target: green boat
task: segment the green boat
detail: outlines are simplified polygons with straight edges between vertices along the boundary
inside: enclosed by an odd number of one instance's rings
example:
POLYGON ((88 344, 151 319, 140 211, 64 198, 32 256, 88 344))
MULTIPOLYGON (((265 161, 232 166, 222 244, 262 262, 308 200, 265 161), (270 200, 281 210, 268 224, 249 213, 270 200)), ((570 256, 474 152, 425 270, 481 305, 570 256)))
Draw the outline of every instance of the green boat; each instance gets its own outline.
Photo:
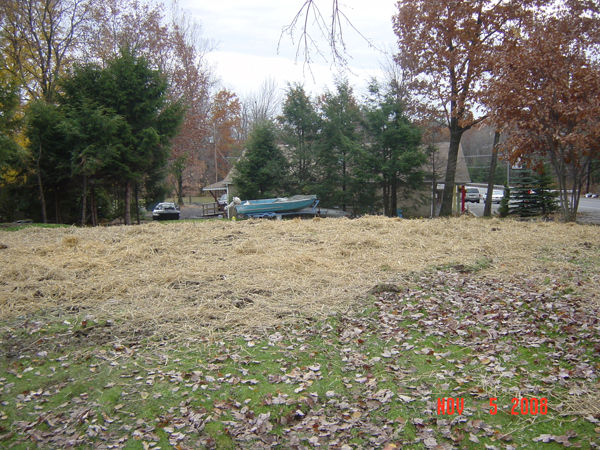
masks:
POLYGON ((242 214, 250 216, 255 215, 264 215, 273 214, 292 213, 307 207, 314 207, 318 202, 316 195, 296 195, 289 197, 254 200, 246 200, 235 206, 238 214, 242 214))

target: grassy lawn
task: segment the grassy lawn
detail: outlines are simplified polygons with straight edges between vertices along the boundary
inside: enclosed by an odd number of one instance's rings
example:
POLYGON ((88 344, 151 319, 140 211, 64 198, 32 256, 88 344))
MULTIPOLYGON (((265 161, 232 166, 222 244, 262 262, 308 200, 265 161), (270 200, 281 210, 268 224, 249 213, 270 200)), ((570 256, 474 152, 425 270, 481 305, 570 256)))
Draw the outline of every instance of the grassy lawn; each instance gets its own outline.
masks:
POLYGON ((54 224, 32 223, 25 222, 23 223, 0 223, 0 231, 18 231, 27 228, 31 227, 40 228, 65 228, 70 226, 68 225, 58 224, 54 224))
POLYGON ((158 224, 104 229, 26 229, 16 232, 0 232, 0 355, 0 447, 219 448, 289 447, 376 448, 530 448, 593 447, 600 444, 600 332, 598 291, 600 252, 597 226, 474 220, 405 221, 369 218, 359 220, 206 222, 158 224))

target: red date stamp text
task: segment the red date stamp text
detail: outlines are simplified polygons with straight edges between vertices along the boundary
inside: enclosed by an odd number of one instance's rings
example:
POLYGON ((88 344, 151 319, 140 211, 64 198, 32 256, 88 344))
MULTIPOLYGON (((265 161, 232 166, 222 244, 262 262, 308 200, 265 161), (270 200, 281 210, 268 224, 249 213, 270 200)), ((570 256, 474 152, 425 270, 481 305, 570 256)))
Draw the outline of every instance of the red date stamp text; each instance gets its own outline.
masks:
MULTIPOLYGON (((510 414, 515 416, 524 415, 547 415, 549 407, 548 399, 544 397, 540 398, 533 397, 529 398, 518 398, 514 397, 511 400, 510 414)), ((462 397, 458 398, 448 397, 439 397, 437 400, 437 415, 461 415, 465 407, 465 399, 462 397)), ((489 399, 489 415, 495 415, 498 413, 498 397, 493 397, 489 399)))

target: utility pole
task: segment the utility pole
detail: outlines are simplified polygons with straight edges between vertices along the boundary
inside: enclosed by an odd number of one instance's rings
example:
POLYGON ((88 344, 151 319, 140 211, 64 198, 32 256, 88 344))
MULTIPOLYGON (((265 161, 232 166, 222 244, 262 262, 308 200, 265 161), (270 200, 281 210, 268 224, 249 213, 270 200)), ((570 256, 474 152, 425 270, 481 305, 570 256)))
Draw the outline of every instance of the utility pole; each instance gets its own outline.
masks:
POLYGON ((215 174, 215 183, 219 182, 218 181, 218 168, 217 153, 217 149, 216 128, 216 123, 213 123, 213 133, 214 153, 215 174))

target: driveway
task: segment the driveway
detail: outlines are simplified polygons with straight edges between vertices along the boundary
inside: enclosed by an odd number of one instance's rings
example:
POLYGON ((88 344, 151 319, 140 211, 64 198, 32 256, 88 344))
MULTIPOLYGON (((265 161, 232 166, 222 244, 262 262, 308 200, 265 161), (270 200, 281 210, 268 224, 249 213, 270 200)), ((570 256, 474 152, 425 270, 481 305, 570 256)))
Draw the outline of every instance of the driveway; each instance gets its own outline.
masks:
POLYGON ((587 223, 600 224, 600 198, 589 198, 581 197, 578 212, 578 222, 587 223))
MULTIPOLYGON (((600 198, 593 199, 581 197, 578 212, 578 222, 583 223, 600 224, 600 198)), ((467 202, 466 206, 470 212, 472 212, 475 216, 479 217, 483 216, 484 207, 484 203, 475 203, 467 202)), ((492 203, 492 214, 498 214, 499 203, 492 203)))
POLYGON ((226 211, 219 216, 206 216, 208 217, 203 216, 202 211, 203 211, 202 207, 198 205, 191 204, 189 205, 185 205, 180 208, 180 219, 190 219, 209 218, 226 217, 226 211))

